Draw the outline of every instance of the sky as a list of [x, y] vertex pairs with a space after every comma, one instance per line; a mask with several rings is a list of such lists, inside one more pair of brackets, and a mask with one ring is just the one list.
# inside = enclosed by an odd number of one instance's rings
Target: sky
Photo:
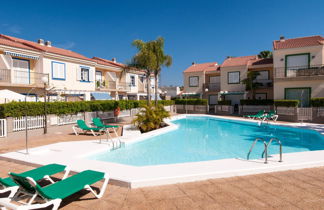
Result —
[[89, 0], [49, 1], [45, 0], [23, 1], [17, 0], [13, 1], [1, 1], [0, 12], [0, 33], [34, 41], [39, 39], [50, 40], [54, 46], [72, 50], [88, 57], [96, 56], [108, 59], [117, 58], [118, 62], [128, 62], [137, 51], [131, 44], [133, 40], [138, 39], [146, 41], [153, 40], [160, 36], [165, 38], [165, 52], [173, 57], [173, 63], [171, 67], [162, 69], [161, 85], [183, 85], [183, 71], [193, 63], [214, 62], [222, 63], [227, 56], [236, 56], [255, 55], [264, 50], [272, 50], [272, 41], [278, 39], [282, 35], [288, 38], [316, 35], [324, 35], [324, 0], [282, 0], [278, 1], [264, 0], [225, 0], [221, 1], [213, 0], [208, 1], [202, 0], [162, 0], [158, 1], [152, 0], [121, 0], [117, 1]]

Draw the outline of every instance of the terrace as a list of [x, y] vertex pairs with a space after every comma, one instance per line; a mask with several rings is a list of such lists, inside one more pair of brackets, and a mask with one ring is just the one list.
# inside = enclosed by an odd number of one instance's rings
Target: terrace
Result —
[[44, 76], [48, 76], [48, 74], [41, 73], [32, 71], [25, 71], [9, 69], [0, 69], [0, 84], [3, 86], [24, 86], [31, 87], [33, 86], [38, 87], [38, 86], [42, 87], [43, 83], [42, 79]]
[[322, 65], [301, 66], [287, 67], [280, 67], [273, 69], [275, 70], [274, 77], [276, 79], [288, 79], [292, 80], [308, 79], [318, 79], [318, 77], [324, 78], [324, 64], [320, 64]]

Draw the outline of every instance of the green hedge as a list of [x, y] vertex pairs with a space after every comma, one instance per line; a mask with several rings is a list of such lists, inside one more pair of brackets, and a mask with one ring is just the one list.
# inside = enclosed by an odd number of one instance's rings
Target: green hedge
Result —
[[299, 100], [274, 100], [274, 104], [277, 108], [279, 106], [288, 107], [297, 107], [299, 103]]
[[324, 107], [324, 97], [320, 97], [322, 98], [311, 98], [311, 106], [314, 107]]
[[231, 105], [231, 100], [224, 100], [222, 101], [218, 101], [218, 105]]
[[240, 99], [240, 104], [243, 105], [273, 105], [274, 103], [274, 101], [270, 99], [256, 100], [246, 99], [242, 99], [241, 101]]
[[175, 104], [188, 105], [206, 105], [208, 104], [208, 100], [206, 99], [176, 99], [175, 102]]
[[[111, 111], [118, 107], [122, 110], [141, 107], [143, 105], [147, 103], [145, 100], [138, 101], [132, 100], [122, 100], [118, 101], [108, 100], [103, 101], [91, 101], [69, 102], [47, 102], [47, 114], [54, 114], [58, 115], [69, 114], [74, 114], [80, 112]], [[12, 102], [5, 104], [0, 104], [0, 118], [11, 117], [20, 117], [25, 115], [27, 109], [27, 116], [35, 116], [44, 114], [44, 102]], [[174, 104], [174, 101], [168, 100], [163, 101], [159, 101], [159, 103], [165, 106]]]

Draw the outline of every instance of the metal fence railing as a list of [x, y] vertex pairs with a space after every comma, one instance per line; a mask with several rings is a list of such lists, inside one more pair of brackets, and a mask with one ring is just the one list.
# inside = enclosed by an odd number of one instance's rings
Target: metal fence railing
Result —
[[275, 75], [274, 73], [275, 78], [289, 78], [300, 77], [319, 76], [324, 76], [324, 64], [319, 65], [303, 66], [285, 67], [275, 68]]
[[7, 120], [5, 119], [0, 119], [0, 137], [6, 137], [7, 135]]

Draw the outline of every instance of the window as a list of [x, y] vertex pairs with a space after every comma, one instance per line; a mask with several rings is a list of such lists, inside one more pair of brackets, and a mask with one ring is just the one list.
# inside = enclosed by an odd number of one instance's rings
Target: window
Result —
[[136, 85], [135, 77], [136, 76], [132, 75], [130, 77], [130, 82], [132, 87], [135, 87]]
[[57, 80], [64, 80], [66, 79], [65, 76], [66, 75], [65, 70], [65, 64], [63, 63], [58, 62], [54, 61], [52, 61], [52, 79]]
[[199, 85], [199, 77], [197, 76], [190, 76], [189, 79], [189, 87], [198, 87]]
[[96, 78], [95, 76], [96, 80], [96, 81], [101, 82], [102, 80], [102, 72], [100, 71], [96, 71]]
[[228, 72], [228, 84], [239, 84], [240, 82], [240, 72], [238, 71], [234, 72]]
[[294, 100], [298, 100], [300, 101], [299, 106], [304, 107], [306, 107], [310, 105], [311, 90], [312, 89], [307, 87], [303, 87], [301, 88], [285, 88], [285, 99]]
[[89, 78], [89, 68], [81, 67], [81, 80], [79, 81], [89, 82], [90, 81]]
[[140, 81], [143, 83], [144, 83], [145, 77], [143, 76], [139, 76]]
[[30, 84], [30, 65], [29, 60], [20, 59], [16, 58], [13, 58], [13, 66], [12, 66], [14, 71], [14, 75], [13, 80], [14, 83], [23, 84]]
[[260, 74], [255, 78], [258, 80], [269, 80], [269, 71], [268, 70], [265, 70], [261, 71], [256, 71]]
[[286, 68], [286, 76], [291, 77], [295, 77], [296, 75], [296, 71], [300, 69], [305, 69], [309, 67], [310, 63], [310, 54], [308, 53], [303, 53], [305, 54], [287, 55], [286, 56], [285, 62]]

